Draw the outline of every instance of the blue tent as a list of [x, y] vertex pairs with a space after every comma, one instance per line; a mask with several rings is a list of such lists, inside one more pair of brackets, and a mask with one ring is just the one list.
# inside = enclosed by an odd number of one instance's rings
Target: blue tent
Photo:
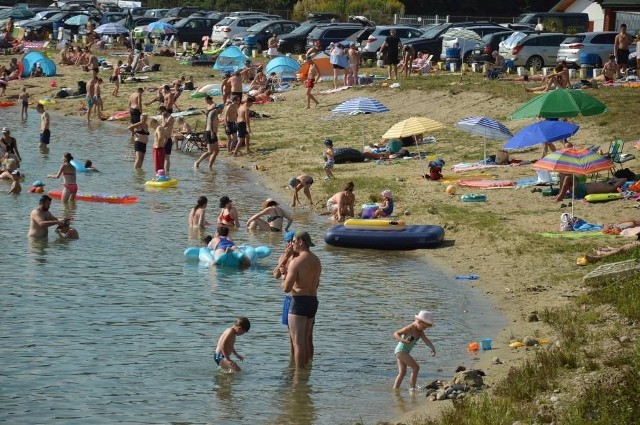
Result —
[[214, 65], [213, 64], [213, 69], [220, 71], [227, 72], [234, 72], [244, 67], [244, 64], [248, 57], [242, 53], [242, 52], [238, 47], [234, 46], [229, 46], [219, 55]]
[[275, 58], [268, 62], [265, 69], [265, 73], [268, 75], [274, 72], [278, 75], [282, 77], [290, 77], [295, 78], [298, 71], [300, 70], [301, 66], [299, 63], [290, 57], [284, 56], [280, 56]]
[[25, 78], [29, 77], [36, 63], [39, 63], [43, 71], [43, 75], [49, 77], [56, 75], [56, 67], [55, 63], [41, 52], [37, 51], [31, 51], [23, 56], [22, 61], [23, 68], [22, 77]]

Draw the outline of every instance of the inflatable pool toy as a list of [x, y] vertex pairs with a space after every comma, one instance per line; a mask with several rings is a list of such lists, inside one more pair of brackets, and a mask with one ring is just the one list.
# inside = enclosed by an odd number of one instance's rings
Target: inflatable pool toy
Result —
[[455, 195], [456, 191], [456, 187], [453, 185], [448, 185], [445, 191], [448, 195], [452, 196]]
[[56, 104], [56, 101], [49, 98], [45, 98], [38, 101], [39, 104], [44, 106], [48, 106]]
[[172, 113], [171, 116], [174, 117], [182, 117], [194, 115], [200, 115], [204, 112], [200, 109], [194, 108], [190, 108], [185, 110]]
[[197, 92], [192, 92], [188, 97], [192, 99], [203, 98], [209, 95], [205, 92], [199, 92], [195, 91]]
[[[128, 204], [137, 202], [138, 197], [134, 195], [113, 195], [109, 194], [87, 193], [77, 192], [75, 199], [81, 201], [95, 202], [114, 203]], [[62, 191], [51, 191], [47, 193], [53, 198], [61, 199], [62, 195]]]
[[121, 120], [126, 119], [130, 117], [130, 112], [128, 111], [120, 111], [114, 113], [110, 116], [109, 116], [107, 120], [112, 121], [117, 120]]
[[77, 172], [89, 173], [91, 170], [84, 167], [86, 166], [79, 161], [74, 159], [70, 161], [71, 165], [73, 165]]
[[344, 227], [347, 229], [374, 230], [391, 231], [395, 231], [404, 229], [406, 225], [404, 221], [400, 220], [382, 219], [349, 219], [344, 222]]
[[620, 193], [601, 193], [599, 194], [589, 194], [584, 197], [585, 201], [590, 202], [588, 203], [606, 202], [621, 199], [623, 199], [623, 195]]
[[434, 225], [407, 225], [402, 229], [391, 231], [349, 229], [341, 224], [328, 229], [325, 233], [324, 239], [327, 244], [340, 247], [372, 249], [389, 250], [407, 250], [431, 248], [440, 245], [444, 239], [444, 228]]
[[165, 188], [177, 186], [179, 180], [175, 179], [168, 179], [166, 180], [150, 180], [145, 182], [145, 186], [150, 187], [161, 188]]
[[484, 194], [467, 194], [461, 196], [461, 200], [464, 202], [486, 202], [488, 197]]
[[365, 158], [363, 153], [357, 149], [349, 148], [335, 148], [334, 151], [334, 160], [335, 164], [341, 164], [351, 162], [364, 162]]
[[202, 263], [207, 266], [213, 265], [239, 267], [245, 256], [252, 264], [259, 259], [267, 257], [271, 254], [271, 249], [267, 246], [261, 246], [253, 247], [245, 245], [240, 245], [237, 250], [231, 250], [221, 255], [215, 256], [214, 251], [206, 247], [190, 247], [184, 250], [184, 256], [188, 259], [198, 260]]
[[478, 179], [463, 179], [458, 181], [458, 185], [463, 187], [482, 188], [486, 189], [493, 188], [508, 188], [516, 186], [516, 182], [512, 180], [500, 180]]
[[16, 102], [8, 101], [1, 101], [0, 103], [0, 107], [8, 107], [15, 106], [16, 104]]
[[541, 233], [542, 236], [548, 238], [568, 238], [572, 239], [585, 238], [600, 237], [617, 236], [615, 235], [607, 234], [600, 231], [563, 231], [561, 232], [545, 232]]
[[519, 341], [516, 341], [509, 344], [510, 349], [511, 348], [519, 348], [524, 346], [524, 344], [523, 343]]

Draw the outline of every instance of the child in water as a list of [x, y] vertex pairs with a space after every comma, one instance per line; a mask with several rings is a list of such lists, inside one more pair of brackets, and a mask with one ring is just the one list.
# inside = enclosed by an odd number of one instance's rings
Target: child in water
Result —
[[242, 335], [250, 330], [250, 322], [248, 318], [244, 317], [238, 317], [233, 326], [226, 329], [220, 337], [217, 344], [214, 357], [215, 362], [224, 370], [236, 372], [241, 370], [237, 363], [231, 360], [231, 354], [235, 355], [241, 362], [244, 358], [235, 351], [235, 344], [236, 336]]
[[425, 330], [433, 326], [433, 313], [424, 310], [414, 317], [414, 321], [409, 325], [400, 329], [393, 334], [394, 338], [399, 342], [395, 349], [395, 353], [398, 369], [398, 374], [394, 382], [393, 389], [398, 389], [400, 386], [406, 373], [407, 366], [412, 369], [410, 380], [410, 388], [415, 389], [419, 370], [419, 366], [415, 360], [410, 354], [418, 339], [422, 339], [431, 350], [432, 356], [436, 356], [436, 351], [432, 343], [425, 335]]
[[333, 141], [329, 139], [324, 140], [324, 145], [327, 147], [324, 155], [325, 163], [323, 168], [325, 172], [326, 176], [323, 178], [326, 180], [333, 179], [334, 177], [332, 170], [334, 166], [334, 160], [335, 156], [333, 146]]

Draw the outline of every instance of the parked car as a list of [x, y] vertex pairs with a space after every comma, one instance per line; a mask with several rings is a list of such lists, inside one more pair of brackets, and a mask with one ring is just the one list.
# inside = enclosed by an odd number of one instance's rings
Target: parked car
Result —
[[497, 26], [499, 25], [489, 22], [459, 22], [457, 23], [445, 23], [431, 26], [421, 27], [424, 31], [423, 36], [408, 41], [404, 44], [412, 47], [415, 52], [424, 52], [429, 55], [433, 55], [434, 58], [440, 58], [442, 50], [442, 39], [445, 32], [452, 28], [472, 27], [473, 26], [486, 25]]
[[339, 15], [331, 13], [319, 12], [310, 12], [307, 16], [308, 22], [321, 23], [330, 23], [335, 22], [340, 19]]
[[125, 12], [104, 12], [99, 23], [99, 25], [100, 25], [108, 23], [114, 23], [127, 18], [128, 14]]
[[281, 35], [279, 38], [278, 50], [282, 53], [289, 53], [300, 54], [305, 53], [305, 47], [309, 33], [319, 24], [307, 21], [296, 28], [290, 33]]
[[495, 59], [492, 54], [499, 49], [499, 44], [513, 34], [514, 31], [508, 30], [485, 35], [482, 39], [482, 41], [476, 44], [473, 49], [470, 60], [471, 63], [483, 63], [485, 62], [494, 63]]
[[[592, 32], [580, 33], [569, 36], [560, 44], [557, 54], [557, 61], [560, 62], [564, 60], [570, 65], [577, 67], [581, 66], [580, 59], [580, 54], [598, 54], [599, 60], [596, 66], [600, 68], [608, 59], [609, 55], [613, 53], [614, 42], [617, 32], [611, 31], [607, 32]], [[630, 44], [630, 51], [635, 51], [636, 43]]]
[[282, 16], [273, 14], [268, 14], [263, 12], [255, 11], [235, 11], [229, 13], [228, 16], [236, 16], [234, 17], [247, 16], [258, 15], [267, 17], [271, 19], [276, 20], [283, 19]]
[[268, 49], [268, 41], [275, 33], [278, 37], [283, 34], [288, 34], [301, 25], [298, 22], [286, 20], [273, 20], [260, 22], [248, 28], [234, 37], [233, 43], [237, 45], [243, 44], [244, 37], [251, 36], [255, 37], [257, 50], [262, 51]]
[[46, 20], [60, 12], [60, 9], [49, 9], [42, 11], [38, 12], [33, 18], [16, 21], [14, 23], [14, 27], [22, 27], [26, 24]]
[[175, 7], [170, 9], [166, 12], [165, 17], [178, 17], [182, 18], [187, 17], [193, 14], [193, 13], [203, 11], [203, 9], [199, 7], [191, 6], [184, 6], [180, 7]]
[[507, 60], [512, 60], [515, 66], [524, 66], [528, 68], [533, 67], [538, 70], [542, 68], [546, 65], [555, 65], [557, 61], [557, 54], [560, 45], [567, 35], [560, 33], [544, 33], [524, 34], [520, 32], [516, 32], [500, 44], [499, 53]]
[[228, 39], [233, 40], [236, 35], [257, 23], [270, 20], [271, 19], [263, 15], [250, 15], [244, 16], [228, 16], [216, 24], [214, 26], [211, 35], [211, 40], [215, 43], [222, 43]]
[[413, 39], [418, 38], [424, 34], [423, 31], [417, 28], [404, 25], [380, 25], [375, 27], [367, 37], [361, 49], [362, 58], [376, 60], [376, 53], [382, 45], [392, 29], [396, 29], [396, 36], [399, 37], [403, 44]]
[[169, 9], [150, 9], [146, 11], [145, 12], [143, 16], [145, 18], [156, 18], [156, 20], [164, 18]]
[[134, 8], [129, 8], [127, 12], [131, 14], [134, 20], [140, 18], [142, 18], [145, 14], [147, 10], [152, 10], [148, 7], [132, 7]]
[[475, 45], [481, 42], [483, 36], [504, 31], [504, 27], [492, 25], [488, 26], [473, 26], [461, 28], [454, 28], [449, 30], [443, 36], [442, 46], [440, 60], [446, 60], [446, 49], [457, 47], [460, 49], [460, 57], [464, 63], [471, 63], [471, 56]]
[[24, 25], [25, 31], [31, 32], [39, 34], [49, 34], [55, 37], [57, 35], [56, 32], [58, 28], [63, 26], [65, 21], [73, 16], [75, 16], [79, 13], [74, 12], [64, 11], [65, 12], [60, 12], [52, 16], [48, 19], [40, 21], [28, 23]]
[[174, 24], [174, 26], [177, 32], [176, 35], [178, 41], [182, 42], [197, 43], [201, 42], [203, 37], [208, 36], [215, 23], [215, 20], [196, 16], [188, 16], [190, 17], [183, 18]]
[[169, 23], [173, 25], [181, 19], [177, 17], [167, 17], [169, 18], [154, 19], [150, 22], [145, 23], [141, 24], [136, 24], [133, 30], [133, 34], [134, 38], [140, 38], [144, 37], [146, 33], [145, 28], [151, 23], [160, 21]]
[[306, 49], [312, 47], [315, 41], [319, 39], [321, 51], [322, 50], [326, 49], [331, 42], [336, 43], [341, 42], [364, 27], [362, 25], [353, 23], [334, 23], [332, 24], [320, 24], [311, 31], [307, 37], [307, 42]]
[[533, 30], [539, 21], [543, 24], [545, 31], [558, 32], [584, 32], [588, 30], [589, 20], [589, 15], [585, 13], [555, 12], [530, 12], [522, 14], [518, 17], [515, 23], [507, 25], [510, 28], [516, 30]]

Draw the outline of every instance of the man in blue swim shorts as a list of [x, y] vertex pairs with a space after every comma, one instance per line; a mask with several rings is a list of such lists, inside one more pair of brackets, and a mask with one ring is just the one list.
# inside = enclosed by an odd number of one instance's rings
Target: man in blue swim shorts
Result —
[[315, 246], [311, 240], [310, 235], [304, 231], [297, 231], [293, 238], [293, 250], [297, 254], [288, 264], [282, 276], [283, 280], [281, 286], [284, 292], [292, 294], [292, 300], [289, 308], [288, 321], [290, 336], [293, 347], [293, 356], [297, 368], [304, 368], [312, 360], [314, 352], [313, 339], [313, 328], [318, 307], [317, 291], [321, 272], [321, 263], [317, 256], [310, 251], [310, 247]]

